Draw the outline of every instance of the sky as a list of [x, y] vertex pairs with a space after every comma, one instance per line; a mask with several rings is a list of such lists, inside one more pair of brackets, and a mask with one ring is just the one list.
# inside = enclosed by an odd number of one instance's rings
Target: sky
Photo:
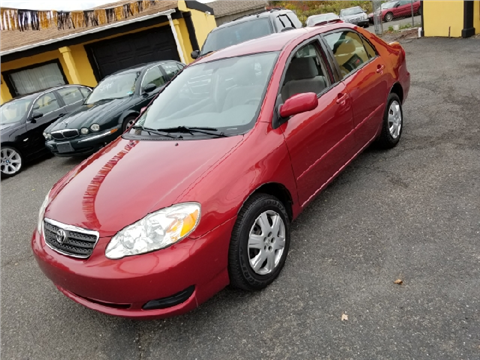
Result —
[[[59, 11], [64, 10], [64, 11], [81, 10], [91, 9], [91, 8], [105, 4], [115, 2], [115, 0], [45, 0], [1, 0], [1, 7], [8, 7], [20, 9], [43, 10], [55, 10]], [[201, 2], [208, 2], [212, 0], [201, 0]]]

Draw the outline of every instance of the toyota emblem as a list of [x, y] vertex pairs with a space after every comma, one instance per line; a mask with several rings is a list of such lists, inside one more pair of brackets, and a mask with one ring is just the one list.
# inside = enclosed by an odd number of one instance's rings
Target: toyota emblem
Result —
[[67, 236], [66, 232], [62, 229], [58, 229], [56, 233], [56, 240], [59, 244], [63, 244], [67, 237]]

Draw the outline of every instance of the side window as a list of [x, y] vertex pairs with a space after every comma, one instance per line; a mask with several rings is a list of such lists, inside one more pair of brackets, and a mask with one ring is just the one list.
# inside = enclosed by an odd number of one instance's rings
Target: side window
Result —
[[351, 31], [342, 31], [324, 35], [324, 37], [333, 53], [333, 54], [339, 65], [343, 78], [360, 67], [365, 63], [369, 61], [369, 57], [358, 34]]
[[375, 50], [371, 44], [364, 38], [362, 36], [363, 43], [369, 58], [372, 59], [376, 57], [377, 55], [376, 51]]
[[58, 93], [61, 97], [66, 105], [71, 105], [84, 100], [82, 95], [77, 87], [66, 87], [68, 88], [64, 88], [57, 90]]
[[58, 103], [58, 101], [54, 93], [50, 92], [42, 96], [36, 100], [33, 106], [32, 111], [33, 112], [37, 112], [43, 114], [41, 115], [45, 115], [49, 113], [59, 109], [60, 107]]
[[177, 64], [172, 62], [173, 63], [165, 63], [160, 66], [163, 67], [163, 68], [166, 74], [165, 82], [167, 82], [171, 80], [179, 71]]
[[165, 83], [163, 75], [158, 67], [159, 66], [154, 66], [147, 71], [143, 78], [141, 86], [142, 89], [146, 87], [149, 84], [154, 84], [158, 87], [164, 85]]
[[82, 94], [85, 99], [89, 96], [92, 91], [89, 88], [81, 87], [80, 90]]
[[281, 89], [281, 93], [283, 102], [292, 96], [300, 93], [313, 92], [318, 94], [324, 91], [330, 84], [326, 67], [319, 52], [318, 46], [318, 42], [313, 42], [302, 47], [295, 52], [285, 74], [285, 79]]
[[295, 28], [295, 24], [292, 21], [287, 15], [288, 14], [281, 14], [275, 17], [275, 25], [278, 31], [280, 32], [284, 30], [285, 29]]

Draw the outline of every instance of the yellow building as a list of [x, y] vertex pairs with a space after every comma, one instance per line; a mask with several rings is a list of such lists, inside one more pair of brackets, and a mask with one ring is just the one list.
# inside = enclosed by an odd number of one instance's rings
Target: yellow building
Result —
[[[164, 0], [150, 8], [125, 20], [112, 22], [108, 24], [84, 28], [58, 30], [49, 28], [37, 31], [1, 30], [1, 104], [17, 96], [64, 84], [81, 84], [93, 87], [104, 77], [116, 71], [141, 63], [171, 59], [189, 63], [193, 61], [190, 55], [193, 50], [200, 49], [208, 34], [216, 26], [213, 9], [205, 4], [196, 1], [174, 0]], [[121, 1], [112, 5], [129, 3]]]
[[422, 1], [423, 10], [422, 14], [423, 32], [423, 36], [432, 37], [438, 36], [441, 37], [461, 37], [465, 38], [470, 37], [476, 34], [480, 34], [480, 0], [466, 0], [462, 1], [456, 0], [452, 0], [448, 1], [444, 0], [437, 1], [429, 0]]

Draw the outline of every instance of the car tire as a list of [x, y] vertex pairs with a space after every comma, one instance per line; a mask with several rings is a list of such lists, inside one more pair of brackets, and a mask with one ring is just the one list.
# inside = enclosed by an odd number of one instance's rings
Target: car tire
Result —
[[398, 143], [400, 139], [402, 133], [403, 127], [403, 112], [401, 102], [399, 97], [396, 93], [391, 93], [388, 98], [383, 120], [381, 134], [377, 140], [377, 144], [380, 148], [387, 149], [395, 147]]
[[230, 279], [230, 286], [249, 291], [261, 290], [274, 281], [280, 273], [284, 265], [288, 253], [290, 241], [290, 225], [289, 218], [283, 203], [273, 196], [259, 193], [250, 197], [241, 210], [233, 230], [229, 250], [228, 270]]
[[122, 124], [122, 131], [125, 132], [135, 121], [137, 117], [138, 116], [132, 116], [130, 115], [125, 118]]
[[11, 177], [16, 175], [22, 170], [23, 166], [23, 158], [20, 152], [16, 148], [9, 146], [2, 146], [0, 152], [0, 166], [1, 176], [6, 178], [7, 177]]
[[390, 12], [386, 14], [384, 18], [385, 22], [389, 22], [393, 20], [393, 14]]
[[422, 15], [422, 9], [420, 6], [417, 12], [417, 15]]

